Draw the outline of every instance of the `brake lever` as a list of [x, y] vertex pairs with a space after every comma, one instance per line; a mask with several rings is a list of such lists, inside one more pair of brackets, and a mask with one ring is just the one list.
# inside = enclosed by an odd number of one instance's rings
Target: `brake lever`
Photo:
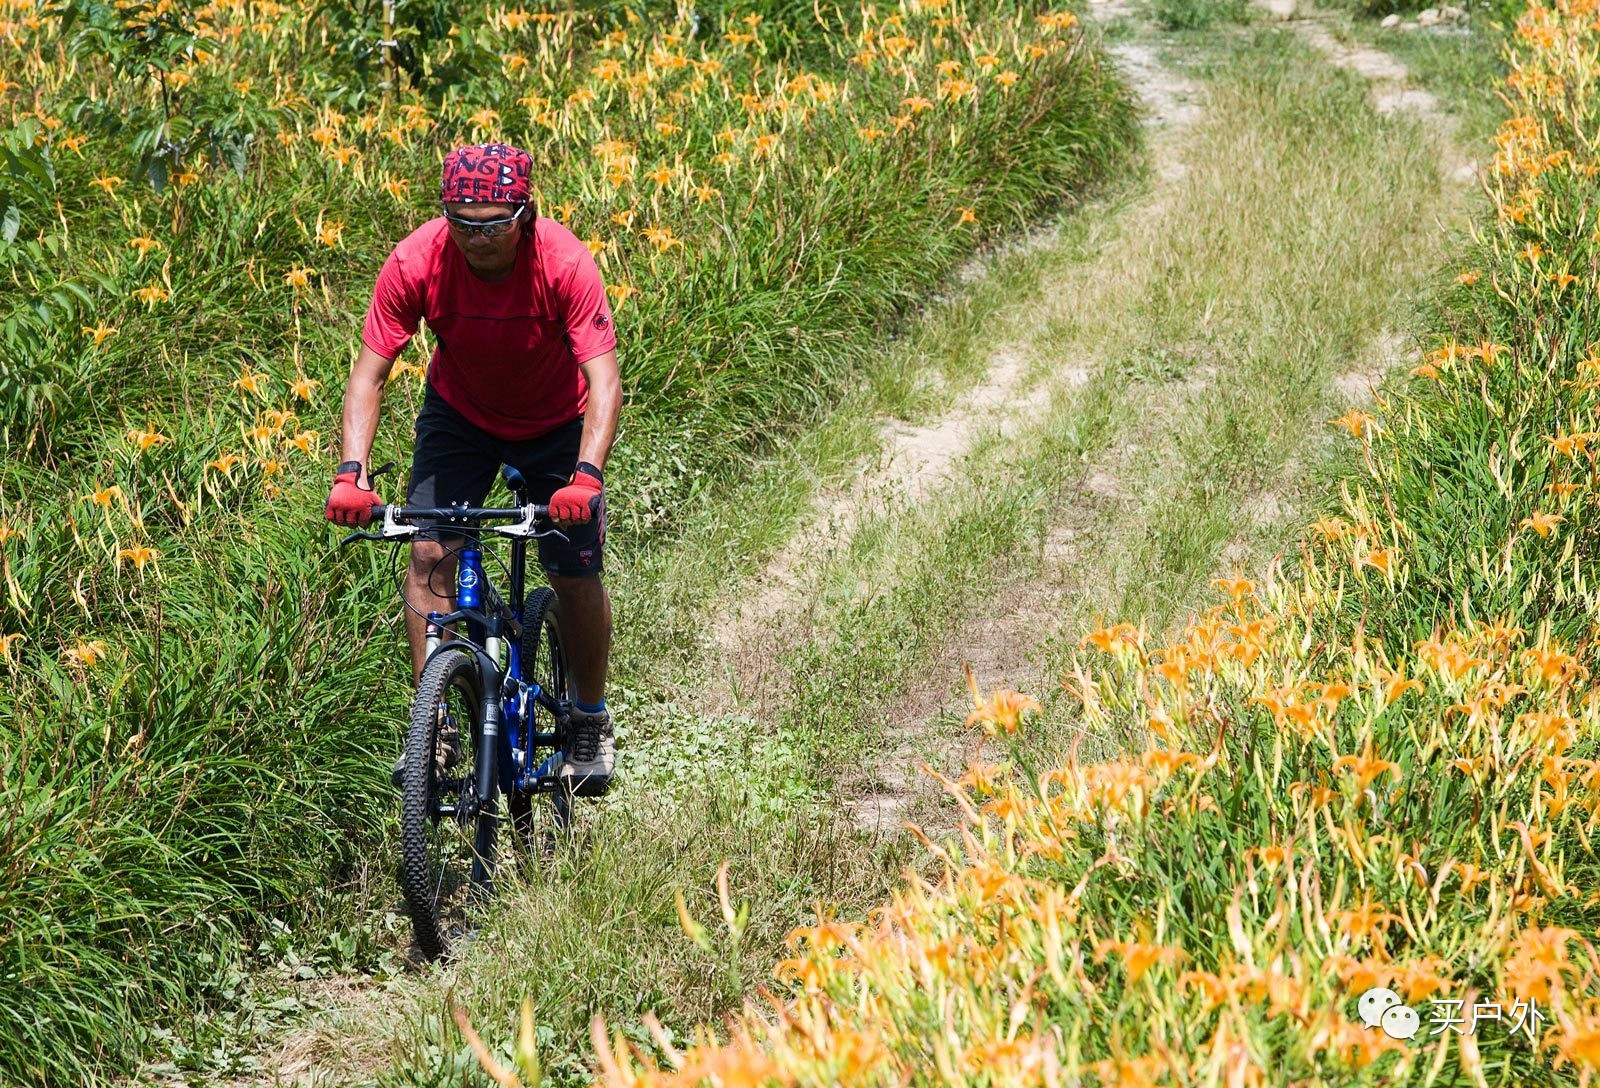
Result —
[[379, 540], [383, 539], [382, 534], [365, 531], [356, 531], [343, 538], [339, 544], [341, 548], [349, 544], [358, 540]]

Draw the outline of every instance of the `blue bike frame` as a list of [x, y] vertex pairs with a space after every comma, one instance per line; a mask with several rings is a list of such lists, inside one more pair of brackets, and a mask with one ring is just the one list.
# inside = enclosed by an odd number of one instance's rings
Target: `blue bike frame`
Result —
[[[538, 730], [534, 706], [542, 706], [556, 724], [567, 711], [562, 702], [536, 682], [522, 679], [521, 637], [502, 638], [504, 620], [513, 614], [486, 579], [481, 548], [474, 541], [459, 551], [454, 613], [429, 613], [427, 633], [429, 661], [436, 652], [480, 651], [494, 666], [486, 670], [498, 691], [497, 714], [486, 714], [486, 727], [491, 719], [498, 725], [497, 756], [499, 787], [503, 794], [558, 792], [556, 772], [564, 758], [557, 730]], [[526, 541], [514, 540], [511, 570], [513, 599], [525, 599], [522, 587]], [[467, 637], [447, 641], [442, 639], [443, 625], [464, 620]], [[551, 752], [535, 766], [534, 756], [540, 748]], [[506, 666], [500, 667], [498, 647], [506, 646]], [[517, 632], [530, 617], [516, 616]], [[488, 782], [480, 783], [480, 791], [486, 791]]]

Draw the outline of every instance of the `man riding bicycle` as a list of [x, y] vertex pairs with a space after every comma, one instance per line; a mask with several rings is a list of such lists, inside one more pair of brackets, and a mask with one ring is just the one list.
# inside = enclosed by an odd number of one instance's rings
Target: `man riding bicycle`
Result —
[[[499, 142], [458, 148], [444, 159], [441, 215], [417, 228], [394, 248], [379, 274], [343, 399], [342, 456], [324, 513], [340, 525], [364, 524], [381, 501], [368, 478], [368, 462], [387, 378], [396, 358], [425, 319], [438, 344], [430, 362], [423, 406], [417, 418], [407, 506], [482, 505], [502, 464], [516, 467], [528, 481], [531, 501], [549, 504], [551, 517], [568, 539], [541, 537], [538, 556], [559, 602], [573, 695], [569, 749], [558, 773], [577, 794], [596, 794], [608, 787], [614, 764], [613, 725], [603, 697], [612, 629], [609, 600], [600, 578], [604, 537], [603, 469], [615, 437], [622, 397], [614, 331], [602, 277], [587, 246], [561, 224], [538, 216], [530, 201], [532, 161], [527, 152]], [[414, 681], [424, 668], [426, 615], [452, 611], [459, 537], [413, 541], [404, 591]]]

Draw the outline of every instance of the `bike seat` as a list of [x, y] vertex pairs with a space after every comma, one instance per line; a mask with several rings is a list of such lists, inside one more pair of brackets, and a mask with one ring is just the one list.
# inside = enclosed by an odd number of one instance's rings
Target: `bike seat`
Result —
[[503, 465], [501, 471], [502, 478], [507, 486], [511, 491], [519, 505], [525, 504], [529, 501], [527, 493], [527, 481], [520, 471], [509, 465]]

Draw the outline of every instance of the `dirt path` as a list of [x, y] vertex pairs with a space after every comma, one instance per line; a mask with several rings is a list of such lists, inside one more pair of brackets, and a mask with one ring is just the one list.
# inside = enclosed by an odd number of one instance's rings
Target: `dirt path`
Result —
[[[919, 769], [925, 762], [953, 774], [968, 760], [959, 723], [964, 696], [952, 698], [950, 680], [969, 664], [983, 687], [1041, 691], [1053, 687], [1046, 651], [1083, 609], [1072, 606], [1094, 589], [1082, 584], [1085, 572], [1104, 571], [1103, 539], [1094, 525], [1138, 519], [1139, 496], [1129, 494], [1136, 461], [1158, 445], [1173, 417], [1200, 398], [1217, 371], [1203, 366], [1184, 381], [1158, 388], [1142, 403], [1138, 425], [1118, 436], [1064, 489], [1036, 571], [1011, 582], [921, 670], [926, 679], [890, 707], [877, 766], [858, 783], [850, 804], [860, 828], [894, 833], [909, 816], [938, 820], [922, 802], [938, 796]], [[1126, 227], [1134, 232], [1163, 220], [1188, 172], [1182, 156], [1184, 132], [1207, 115], [1201, 88], [1164, 62], [1158, 35], [1147, 25], [1139, 35], [1109, 48], [1145, 107], [1153, 183], [1148, 195], [1123, 213]], [[1376, 112], [1414, 114], [1440, 149], [1442, 171], [1458, 183], [1473, 180], [1477, 168], [1455, 145], [1456, 124], [1432, 94], [1409, 85], [1406, 67], [1387, 54], [1337, 41], [1322, 23], [1296, 19], [1292, 29], [1330, 61], [1368, 79]], [[887, 481], [896, 501], [915, 502], [927, 485], [969, 449], [978, 431], [960, 408], [928, 427], [890, 439]], [[725, 650], [739, 655], [741, 673], [770, 661], [801, 595], [800, 571], [813, 570], [819, 557], [785, 552], [777, 569], [781, 591], [764, 590], [757, 605], [720, 629]], [[1274, 480], [1235, 499], [1236, 536], [1218, 552], [1217, 575], [1238, 569], [1251, 559], [1249, 539], [1297, 517], [1292, 503], [1303, 468], [1299, 454], [1287, 458]], [[997, 356], [974, 399], [1009, 405], [1008, 426], [1045, 405], [1053, 387], [1082, 385], [1091, 373], [1084, 360], [1046, 360], [1049, 378], [1018, 399], [1024, 342]], [[1386, 329], [1333, 382], [1340, 400], [1364, 401], [1403, 358], [1405, 338]], [[1067, 293], [1093, 306], [1094, 288], [1071, 281], [1043, 285], [1041, 296]], [[1133, 15], [1129, 0], [1113, 0], [1089, 9], [1102, 22]], [[854, 510], [865, 497], [859, 484], [844, 503]]]

